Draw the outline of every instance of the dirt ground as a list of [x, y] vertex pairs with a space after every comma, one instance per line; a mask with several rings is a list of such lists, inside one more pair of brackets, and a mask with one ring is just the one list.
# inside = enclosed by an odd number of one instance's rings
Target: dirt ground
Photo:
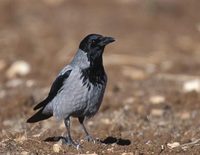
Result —
[[[66, 0], [43, 0], [39, 1], [29, 0], [0, 0], [0, 108], [0, 154], [79, 154], [120, 154], [124, 155], [169, 154], [200, 154], [200, 34], [200, 16], [199, 12], [200, 0], [108, 0], [97, 1], [87, 0], [82, 1]], [[109, 79], [103, 103], [97, 115], [86, 121], [86, 126], [93, 136], [101, 140], [101, 143], [93, 144], [83, 140], [84, 134], [77, 120], [72, 118], [72, 134], [74, 139], [82, 144], [83, 148], [78, 150], [56, 142], [49, 142], [43, 141], [54, 136], [62, 136], [65, 132], [65, 128], [62, 122], [56, 122], [54, 118], [35, 124], [26, 124], [26, 119], [35, 112], [31, 109], [48, 94], [50, 85], [61, 68], [68, 63], [76, 51], [80, 40], [89, 33], [98, 33], [114, 37], [117, 41], [106, 48], [104, 59], [105, 68]], [[20, 60], [25, 61], [30, 67], [23, 76], [12, 70], [13, 63]]]

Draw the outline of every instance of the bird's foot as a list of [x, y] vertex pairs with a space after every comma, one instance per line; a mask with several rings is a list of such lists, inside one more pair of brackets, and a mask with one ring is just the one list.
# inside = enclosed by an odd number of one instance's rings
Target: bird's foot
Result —
[[66, 137], [61, 141], [65, 144], [71, 146], [77, 149], [77, 150], [83, 147], [78, 143], [75, 143], [71, 138], [67, 137]]
[[98, 140], [90, 135], [86, 135], [84, 139], [89, 142], [93, 142], [94, 144], [98, 142]]

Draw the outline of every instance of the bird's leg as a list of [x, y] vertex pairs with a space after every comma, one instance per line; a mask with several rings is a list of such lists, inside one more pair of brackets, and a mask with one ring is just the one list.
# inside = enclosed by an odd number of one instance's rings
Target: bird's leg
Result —
[[91, 141], [95, 143], [96, 141], [97, 140], [93, 138], [88, 132], [83, 122], [84, 122], [84, 117], [78, 117], [80, 123], [86, 135], [85, 138], [87, 141]]
[[69, 145], [71, 145], [76, 148], [79, 149], [80, 145], [74, 142], [71, 136], [70, 131], [70, 119], [68, 118], [67, 117], [64, 121], [67, 131], [68, 137], [65, 138], [65, 143]]

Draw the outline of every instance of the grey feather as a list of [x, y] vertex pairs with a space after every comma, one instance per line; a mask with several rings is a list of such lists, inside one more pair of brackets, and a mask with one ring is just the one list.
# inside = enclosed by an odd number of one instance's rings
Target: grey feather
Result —
[[[104, 76], [104, 83], [95, 86], [91, 84], [89, 80], [87, 79], [86, 83], [88, 84], [84, 85], [82, 79], [82, 69], [88, 68], [90, 64], [86, 55], [83, 51], [79, 49], [72, 62], [59, 73], [59, 76], [64, 74], [67, 70], [71, 69], [71, 72], [69, 76], [64, 82], [61, 90], [46, 107], [46, 109], [49, 109], [53, 111], [53, 115], [59, 120], [71, 116], [77, 117], [84, 116], [90, 117], [94, 115], [98, 110], [102, 101], [104, 92], [105, 90], [107, 80], [106, 73]], [[88, 85], [90, 86], [90, 90], [88, 90]]]
[[36, 110], [43, 107], [44, 108], [49, 102], [53, 100], [53, 99], [62, 89], [64, 81], [68, 78], [72, 70], [70, 67], [71, 66], [68, 66], [64, 68], [57, 77], [55, 81], [53, 83], [48, 96], [47, 97], [47, 98], [34, 107], [34, 110]]
[[91, 116], [95, 114], [99, 108], [103, 97], [104, 89], [105, 91], [105, 86], [93, 86], [91, 83], [91, 88], [88, 92], [88, 89], [86, 85], [83, 85], [82, 81], [80, 80], [81, 76], [81, 72], [79, 68], [74, 68], [69, 77], [65, 82], [62, 91], [51, 101], [51, 105], [53, 108], [54, 115], [56, 118], [61, 119], [68, 117], [71, 115], [76, 117], [85, 116]]

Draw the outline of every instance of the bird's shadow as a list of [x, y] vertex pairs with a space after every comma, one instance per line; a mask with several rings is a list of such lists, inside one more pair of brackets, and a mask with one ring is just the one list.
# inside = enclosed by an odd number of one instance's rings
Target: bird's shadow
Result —
[[117, 138], [115, 137], [109, 136], [103, 140], [100, 140], [101, 143], [109, 145], [111, 144], [115, 144], [123, 146], [130, 145], [131, 143], [132, 142], [128, 139]]
[[[131, 144], [131, 141], [128, 139], [117, 138], [115, 137], [109, 136], [103, 140], [99, 140], [97, 141], [103, 144], [109, 145], [111, 144], [115, 144], [123, 146], [126, 146]], [[55, 136], [53, 137], [49, 137], [44, 140], [46, 142], [56, 142], [60, 140], [65, 140], [65, 137], [61, 136]]]
[[49, 142], [58, 142], [60, 140], [65, 140], [66, 138], [62, 136], [52, 136], [54, 137], [49, 137], [42, 141]]

